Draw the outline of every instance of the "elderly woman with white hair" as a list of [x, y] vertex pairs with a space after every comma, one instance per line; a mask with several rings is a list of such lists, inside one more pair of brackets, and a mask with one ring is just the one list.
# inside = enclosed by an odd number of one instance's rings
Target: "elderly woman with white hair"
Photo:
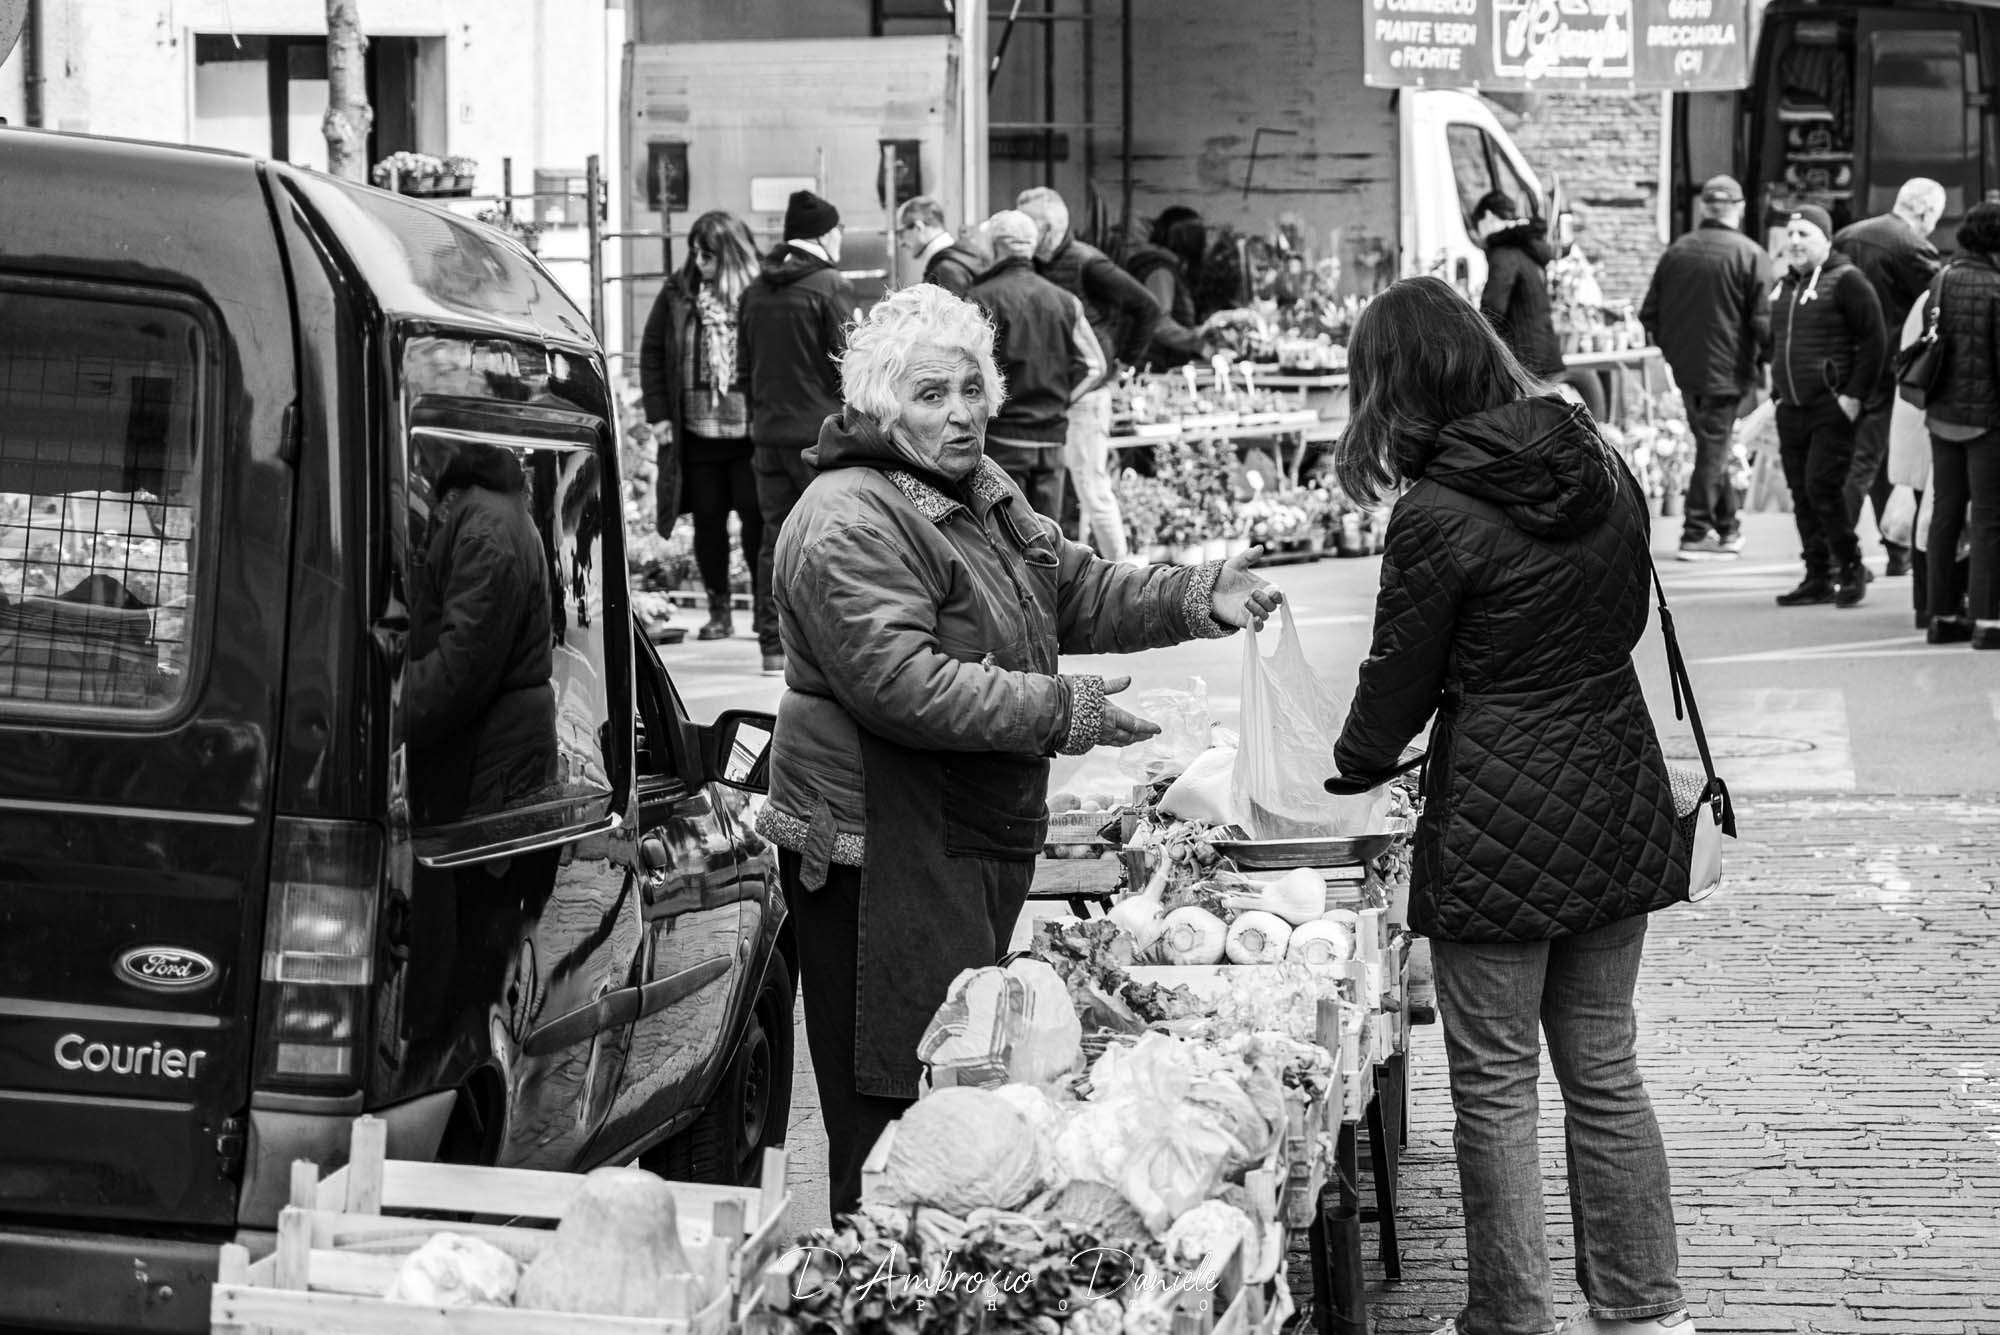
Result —
[[844, 412], [827, 419], [808, 462], [818, 470], [778, 542], [774, 594], [788, 666], [759, 831], [780, 847], [780, 875], [795, 922], [809, 1043], [829, 1142], [830, 1206], [836, 1217], [858, 1204], [861, 1163], [878, 1136], [918, 1095], [917, 1041], [959, 971], [994, 964], [1007, 948], [1043, 843], [1049, 757], [1136, 742], [1159, 731], [1111, 702], [1130, 679], [1060, 674], [1058, 654], [1132, 652], [1262, 625], [1282, 596], [1248, 568], [1256, 553], [1193, 568], [1142, 568], [1100, 561], [1033, 510], [1000, 468], [983, 456], [988, 422], [1003, 401], [992, 326], [977, 307], [929, 284], [891, 295], [852, 329], [841, 365]]

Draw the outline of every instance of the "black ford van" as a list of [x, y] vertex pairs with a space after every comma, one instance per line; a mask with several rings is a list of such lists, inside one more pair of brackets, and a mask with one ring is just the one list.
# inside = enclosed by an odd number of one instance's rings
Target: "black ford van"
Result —
[[204, 1331], [217, 1245], [271, 1227], [294, 1159], [339, 1162], [356, 1113], [387, 1119], [392, 1155], [563, 1170], [637, 1159], [674, 1177], [743, 1180], [789, 1121], [794, 967], [773, 860], [748, 821], [770, 718], [736, 713], [696, 728], [626, 604], [616, 416], [601, 352], [584, 316], [528, 254], [492, 230], [412, 200], [233, 155], [0, 128], [0, 1328]]

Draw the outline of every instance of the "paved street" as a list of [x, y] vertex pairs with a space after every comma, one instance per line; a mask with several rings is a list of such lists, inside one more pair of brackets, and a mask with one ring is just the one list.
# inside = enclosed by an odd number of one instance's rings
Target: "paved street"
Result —
[[[2000, 657], [1923, 644], [1910, 623], [1907, 580], [1878, 580], [1863, 608], [1778, 610], [1770, 600], [1797, 580], [1788, 515], [1752, 515], [1741, 562], [1662, 567], [1707, 721], [1740, 808], [1725, 898], [1656, 915], [1641, 996], [1645, 1071], [1669, 1142], [1683, 1242], [1682, 1277], [1703, 1331], [2000, 1335], [2000, 976], [1989, 962], [2000, 913]], [[1371, 1256], [1372, 1309], [1378, 1333], [1429, 1335], [1462, 1296], [1463, 1248], [1439, 1030], [1417, 1029], [1412, 1050], [1412, 1123], [1403, 1187], [1403, 1282], [1385, 1286]], [[1345, 684], [1365, 646], [1378, 562], [1353, 559], [1274, 571], [1296, 605], [1310, 658], [1330, 680]], [[755, 677], [752, 642], [669, 648], [667, 661], [696, 715], [775, 702], [777, 684]], [[1127, 660], [1072, 660], [1132, 673], [1140, 690], [1204, 676], [1219, 719], [1234, 722], [1242, 648], [1236, 639]], [[1556, 1090], [1545, 1081], [1544, 1147], [1551, 1241], [1564, 1313], [1575, 1303]], [[824, 1218], [817, 1175], [823, 1156], [802, 1040], [791, 1147], [802, 1174], [801, 1227]], [[1650, 700], [1670, 749], [1681, 750], [1655, 634], [1638, 651]], [[1057, 776], [1080, 791], [1120, 786], [1110, 758], [1090, 757]], [[1660, 520], [1655, 551], [1671, 553], [1676, 524]]]

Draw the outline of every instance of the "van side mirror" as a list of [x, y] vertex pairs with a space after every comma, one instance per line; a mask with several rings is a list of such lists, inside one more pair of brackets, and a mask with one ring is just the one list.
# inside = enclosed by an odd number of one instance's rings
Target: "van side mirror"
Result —
[[715, 782], [760, 795], [768, 792], [770, 748], [775, 731], [775, 716], [753, 711], [726, 711], [700, 732], [704, 782]]

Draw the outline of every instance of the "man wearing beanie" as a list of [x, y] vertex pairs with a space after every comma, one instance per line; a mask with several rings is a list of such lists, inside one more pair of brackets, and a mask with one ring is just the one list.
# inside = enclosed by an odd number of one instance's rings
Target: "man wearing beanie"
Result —
[[1791, 211], [1778, 254], [1787, 267], [1772, 294], [1772, 393], [1776, 406], [1781, 458], [1803, 550], [1806, 577], [1796, 589], [1776, 599], [1781, 607], [1825, 603], [1851, 608], [1863, 600], [1868, 577], [1844, 493], [1854, 451], [1856, 422], [1886, 364], [1887, 337], [1879, 299], [1864, 274], [1847, 257], [1833, 252], [1831, 217], [1820, 207], [1808, 204]]
[[996, 329], [995, 355], [1006, 386], [1005, 402], [989, 423], [986, 454], [1012, 478], [1036, 511], [1061, 524], [1066, 477], [1063, 456], [1071, 404], [1102, 382], [1107, 364], [1079, 300], [1036, 273], [1033, 262], [1041, 231], [1033, 219], [1018, 210], [1002, 210], [987, 221], [984, 231], [995, 260], [967, 295], [984, 310]]
[[814, 475], [802, 455], [817, 439], [822, 422], [841, 408], [837, 359], [845, 349], [846, 328], [856, 313], [850, 283], [837, 269], [843, 233], [836, 206], [808, 190], [791, 194], [784, 219], [784, 242], [764, 258], [760, 273], [744, 294], [738, 319], [738, 367], [750, 414], [754, 477], [764, 526], [755, 575], [755, 625], [766, 675], [782, 674], [784, 667], [782, 645], [770, 595], [775, 548], [785, 521]]

